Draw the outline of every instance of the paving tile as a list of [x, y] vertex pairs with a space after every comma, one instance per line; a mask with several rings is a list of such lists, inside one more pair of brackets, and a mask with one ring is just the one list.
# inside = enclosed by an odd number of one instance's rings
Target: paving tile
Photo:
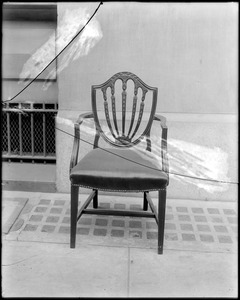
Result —
[[195, 235], [193, 234], [189, 234], [183, 233], [182, 235], [183, 241], [195, 241], [196, 239]]
[[197, 227], [199, 231], [208, 232], [212, 231], [211, 230], [209, 226], [207, 225], [201, 224], [197, 224]]
[[207, 222], [207, 218], [204, 216], [198, 215], [194, 215], [194, 218], [196, 222]]
[[204, 213], [204, 210], [202, 208], [196, 207], [192, 207], [191, 209], [193, 213], [202, 213], [200, 214]]
[[178, 215], [179, 222], [180, 221], [189, 221], [190, 223], [191, 219], [189, 215]]
[[110, 203], [101, 202], [100, 204], [99, 202], [99, 207], [107, 209], [111, 208], [110, 207]]
[[141, 205], [139, 204], [131, 204], [130, 206], [130, 210], [142, 210]]
[[87, 225], [91, 225], [92, 223], [92, 219], [90, 218], [81, 217], [78, 222], [78, 224]]
[[126, 205], [124, 204], [119, 203], [115, 203], [114, 206], [115, 209], [126, 209]]
[[52, 200], [45, 199], [41, 199], [39, 203], [39, 205], [49, 205], [51, 201]]
[[107, 232], [107, 231], [108, 230], [104, 229], [95, 228], [93, 232], [94, 235], [99, 236], [106, 236]]
[[27, 224], [26, 225], [23, 230], [26, 231], [36, 231], [38, 227], [37, 225]]
[[168, 241], [177, 241], [178, 239], [178, 237], [177, 233], [170, 233], [168, 232], [164, 234], [165, 239]]
[[38, 207], [36, 207], [34, 211], [35, 212], [39, 212], [40, 213], [41, 212], [42, 213], [47, 211], [48, 207], [44, 207], [40, 206]]
[[188, 211], [187, 207], [176, 207], [177, 212], [182, 212], [187, 213]]
[[149, 229], [157, 229], [158, 226], [157, 226], [156, 222], [146, 222], [146, 228]]
[[200, 234], [200, 240], [204, 242], [214, 242], [214, 239], [212, 235], [206, 234]]
[[221, 225], [214, 225], [214, 227], [217, 233], [218, 232], [225, 232], [223, 233], [228, 232], [227, 228], [225, 226]]
[[235, 210], [231, 209], [223, 209], [224, 214], [227, 215], [236, 215], [236, 214]]
[[146, 235], [147, 235], [147, 239], [158, 239], [158, 234], [159, 233], [155, 232], [148, 231]]
[[47, 224], [48, 222], [53, 223], [57, 223], [59, 221], [59, 217], [57, 216], [48, 216], [46, 219]]
[[129, 230], [129, 237], [136, 238], [142, 238], [142, 232], [141, 231], [133, 230]]
[[63, 200], [55, 200], [54, 203], [55, 206], [63, 206], [65, 203], [65, 201]]
[[229, 223], [233, 224], [237, 224], [238, 221], [236, 217], [227, 217]]
[[54, 232], [54, 231], [56, 227], [52, 225], [43, 225], [41, 230], [42, 232], [46, 232], [50, 233]]
[[107, 226], [108, 222], [108, 219], [96, 219], [95, 224], [95, 225], [100, 226]]
[[207, 209], [210, 215], [211, 214], [220, 214], [219, 210], [216, 208], [207, 208]]
[[223, 223], [223, 219], [220, 217], [211, 217], [211, 221], [215, 223]]
[[236, 226], [231, 226], [232, 229], [234, 233], [238, 233], [238, 227]]
[[70, 227], [68, 226], [69, 227], [65, 226], [60, 226], [59, 231], [57, 232], [62, 233], [69, 234], [70, 232]]
[[172, 214], [167, 214], [166, 212], [165, 216], [165, 220], [173, 220], [174, 219], [174, 215]]
[[125, 226], [125, 222], [122, 220], [112, 220], [112, 226], [117, 227], [124, 227]]
[[57, 207], [53, 207], [50, 209], [50, 213], [53, 214], [61, 214], [63, 210], [64, 209]]
[[111, 236], [116, 237], [123, 237], [124, 235], [124, 230], [122, 230], [112, 229], [111, 232]]
[[78, 227], [77, 230], [77, 234], [84, 235], [89, 235], [90, 229], [91, 228], [86, 228]]
[[33, 222], [32, 221], [36, 222], [40, 222], [43, 218], [43, 215], [32, 215], [29, 220], [29, 221]]
[[193, 231], [193, 226], [190, 224], [180, 224], [181, 230], [188, 231]]
[[142, 226], [142, 225], [141, 221], [129, 221], [129, 227], [134, 228], [141, 228]]
[[222, 243], [233, 243], [233, 242], [230, 236], [226, 235], [227, 236], [223, 235], [225, 236], [221, 235], [223, 236], [218, 236], [219, 242]]
[[70, 223], [70, 217], [64, 217], [62, 221], [62, 223]]
[[[165, 223], [165, 230], [176, 230], [176, 225], [172, 223]], [[156, 226], [157, 228], [157, 225]]]

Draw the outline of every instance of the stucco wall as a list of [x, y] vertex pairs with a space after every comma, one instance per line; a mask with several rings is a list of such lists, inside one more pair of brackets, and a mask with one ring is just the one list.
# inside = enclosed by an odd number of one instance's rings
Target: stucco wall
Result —
[[[71, 63], [58, 75], [59, 97], [59, 113], [56, 126], [73, 134], [72, 121], [76, 120], [79, 113], [91, 110], [90, 88], [92, 84], [102, 83], [115, 73], [121, 71], [128, 71], [133, 72], [149, 85], [158, 86], [158, 102], [157, 111], [168, 117], [169, 137], [170, 165], [173, 171], [177, 170], [192, 175], [188, 161], [184, 161], [180, 170], [174, 157], [176, 148], [183, 145], [182, 154], [185, 150], [190, 152], [185, 158], [192, 154], [196, 157], [195, 163], [191, 161], [195, 174], [199, 166], [199, 162], [203, 161], [204, 166], [200, 165], [200, 176], [204, 176], [204, 169], [218, 168], [217, 172], [209, 173], [218, 179], [237, 181], [237, 45], [237, 20], [238, 14], [237, 5], [233, 3], [206, 4], [202, 3], [130, 3], [106, 2], [100, 8], [96, 16], [101, 28], [102, 38], [90, 51], [87, 55], [83, 56]], [[185, 180], [180, 180], [172, 176], [168, 194], [171, 198], [236, 200], [236, 186], [229, 185], [213, 190]], [[57, 187], [59, 191], [68, 192], [69, 188], [68, 172], [72, 138], [57, 130]], [[58, 15], [59, 21], [67, 9], [88, 8], [90, 14], [94, 12], [99, 3], [58, 3]], [[88, 147], [82, 143], [83, 151], [80, 156], [84, 154]], [[85, 138], [90, 139], [89, 135], [85, 132]], [[61, 57], [57, 64], [61, 65]], [[216, 164], [211, 163], [216, 158]]]

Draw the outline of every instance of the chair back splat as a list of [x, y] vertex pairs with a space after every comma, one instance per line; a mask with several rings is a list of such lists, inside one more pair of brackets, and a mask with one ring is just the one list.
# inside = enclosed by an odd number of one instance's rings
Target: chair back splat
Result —
[[[98, 135], [102, 137], [105, 141], [114, 146], [119, 147], [131, 147], [137, 144], [145, 137], [149, 136], [156, 108], [157, 100], [157, 88], [148, 86], [138, 77], [134, 74], [129, 72], [119, 72], [111, 77], [111, 78], [101, 85], [92, 85], [92, 106], [95, 123]], [[146, 127], [136, 136], [139, 130], [144, 111], [146, 99], [146, 94], [150, 91], [152, 94], [152, 98], [151, 95], [147, 101], [151, 102], [150, 109], [150, 113], [148, 113], [148, 119], [146, 123]], [[121, 115], [117, 115], [116, 92], [117, 94], [116, 86], [119, 81], [121, 82], [121, 107], [117, 110], [121, 111]], [[100, 120], [98, 113], [100, 111], [104, 111], [108, 130], [103, 129]], [[133, 95], [129, 95], [128, 99], [128, 89], [129, 81], [133, 82]], [[99, 89], [102, 93], [101, 100], [97, 96], [97, 92]], [[128, 114], [130, 118], [130, 122], [126, 122], [127, 120], [126, 115]], [[121, 117], [121, 121], [119, 121], [119, 116]], [[129, 108], [127, 111], [127, 103]], [[106, 132], [109, 133], [107, 136]]]

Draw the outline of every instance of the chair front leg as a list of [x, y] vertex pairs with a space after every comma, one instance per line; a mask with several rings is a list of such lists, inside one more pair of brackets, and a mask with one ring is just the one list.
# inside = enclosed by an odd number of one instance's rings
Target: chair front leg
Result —
[[162, 254], [163, 252], [164, 233], [165, 219], [166, 201], [166, 189], [164, 189], [158, 191], [158, 254]]
[[79, 188], [80, 187], [71, 185], [71, 221], [70, 244], [70, 248], [75, 248], [76, 240], [77, 219], [78, 209], [78, 200]]

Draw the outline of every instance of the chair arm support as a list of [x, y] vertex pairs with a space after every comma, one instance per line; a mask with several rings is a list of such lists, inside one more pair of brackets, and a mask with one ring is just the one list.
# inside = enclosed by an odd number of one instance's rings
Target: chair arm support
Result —
[[78, 161], [78, 155], [80, 140], [80, 125], [83, 123], [84, 119], [89, 118], [93, 118], [93, 114], [91, 113], [84, 113], [80, 115], [79, 116], [75, 124], [74, 125], [74, 138], [72, 152], [70, 162], [70, 173], [72, 169], [77, 163]]
[[160, 122], [162, 130], [161, 143], [161, 150], [162, 164], [162, 168], [164, 172], [169, 173], [169, 165], [167, 151], [167, 138], [168, 128], [166, 124], [166, 118], [160, 115], [156, 114], [155, 113], [154, 120], [155, 120]]

